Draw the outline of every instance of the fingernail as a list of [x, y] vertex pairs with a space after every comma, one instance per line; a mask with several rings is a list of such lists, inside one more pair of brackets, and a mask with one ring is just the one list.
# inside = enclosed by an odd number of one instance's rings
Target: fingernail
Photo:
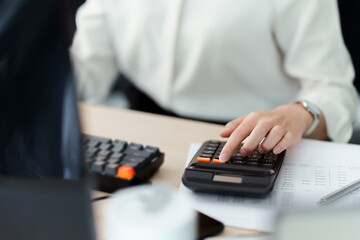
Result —
[[258, 151], [262, 154], [266, 153], [265, 152], [261, 147], [258, 147]]
[[247, 156], [248, 155], [247, 151], [246, 151], [243, 149], [241, 149], [240, 152], [243, 156]]
[[277, 146], [273, 149], [273, 153], [276, 154], [278, 154], [282, 152], [282, 150], [283, 150], [281, 146]]
[[228, 154], [226, 153], [221, 153], [219, 157], [219, 161], [224, 162], [226, 162], [228, 159]]

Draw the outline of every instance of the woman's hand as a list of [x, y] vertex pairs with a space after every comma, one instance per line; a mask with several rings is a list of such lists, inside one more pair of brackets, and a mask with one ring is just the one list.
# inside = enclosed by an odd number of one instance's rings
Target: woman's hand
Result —
[[245, 116], [232, 121], [226, 124], [225, 129], [220, 134], [221, 137], [229, 137], [220, 154], [219, 160], [225, 162], [231, 157], [233, 153], [242, 141], [247, 137], [246, 141], [240, 150], [241, 154], [246, 156], [257, 148], [262, 153], [268, 152], [272, 150], [275, 154], [279, 154], [284, 150], [296, 144], [311, 125], [313, 121], [313, 117], [300, 103], [292, 103], [290, 104], [283, 105], [272, 110], [255, 112], [249, 114]]

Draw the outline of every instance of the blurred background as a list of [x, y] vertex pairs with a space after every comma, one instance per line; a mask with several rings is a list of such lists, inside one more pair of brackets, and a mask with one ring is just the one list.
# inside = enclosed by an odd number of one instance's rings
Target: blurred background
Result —
[[[338, 5], [339, 7], [341, 24], [344, 41], [350, 53], [355, 69], [356, 75], [354, 83], [359, 94], [360, 92], [360, 81], [359, 77], [360, 71], [360, 28], [358, 24], [360, 21], [360, 2], [356, 0], [338, 0]], [[101, 104], [113, 107], [124, 108], [132, 108], [138, 104], [138, 101], [146, 101], [148, 100], [146, 96], [142, 96], [142, 100], [141, 98], [134, 99], [131, 97], [134, 89], [131, 83], [127, 80], [126, 76], [119, 74], [118, 79], [111, 93]], [[352, 143], [360, 143], [360, 104], [358, 105], [357, 118], [354, 124], [354, 133], [350, 141]], [[72, 9], [75, 13], [81, 5], [86, 1], [84, 0], [62, 0], [65, 9]], [[70, 39], [76, 29], [76, 25], [74, 21], [73, 23], [68, 23], [72, 25], [73, 32], [69, 36]]]

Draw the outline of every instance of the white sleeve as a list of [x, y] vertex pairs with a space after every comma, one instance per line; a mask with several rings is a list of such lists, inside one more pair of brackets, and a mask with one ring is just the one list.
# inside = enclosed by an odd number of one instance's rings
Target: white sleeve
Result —
[[103, 0], [88, 0], [78, 10], [76, 18], [77, 28], [70, 51], [71, 58], [77, 81], [77, 88], [80, 99], [83, 100], [94, 103], [100, 103], [107, 97], [118, 73], [114, 52], [110, 38], [110, 33], [106, 30], [108, 29], [106, 15]]
[[341, 32], [338, 9], [336, 0], [275, 0], [274, 9], [275, 14], [274, 29], [274, 34], [280, 49], [284, 55], [284, 71], [290, 76], [300, 82], [301, 90], [296, 98], [301, 99], [305, 99], [317, 106], [324, 113], [329, 138], [334, 141], [343, 142], [349, 141], [352, 133], [352, 122], [354, 121], [357, 104], [357, 96], [356, 91], [353, 85], [354, 71], [350, 57], [344, 44]]

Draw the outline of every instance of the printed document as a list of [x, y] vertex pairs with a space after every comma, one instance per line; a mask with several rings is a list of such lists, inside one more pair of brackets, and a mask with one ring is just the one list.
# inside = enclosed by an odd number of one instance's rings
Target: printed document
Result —
[[[276, 217], [280, 210], [284, 210], [294, 208], [318, 208], [318, 201], [327, 194], [343, 186], [360, 178], [360, 145], [346, 144], [303, 139], [297, 146], [287, 150], [284, 161], [272, 192], [265, 198], [252, 198], [235, 196], [197, 193], [191, 191], [181, 184], [179, 193], [187, 196], [193, 201], [193, 208], [223, 222], [226, 226], [231, 226], [269, 232], [273, 230]], [[360, 206], [360, 189], [357, 189], [346, 196], [334, 202], [325, 207], [347, 207]], [[192, 144], [188, 156], [187, 163], [188, 163], [202, 144]]]

